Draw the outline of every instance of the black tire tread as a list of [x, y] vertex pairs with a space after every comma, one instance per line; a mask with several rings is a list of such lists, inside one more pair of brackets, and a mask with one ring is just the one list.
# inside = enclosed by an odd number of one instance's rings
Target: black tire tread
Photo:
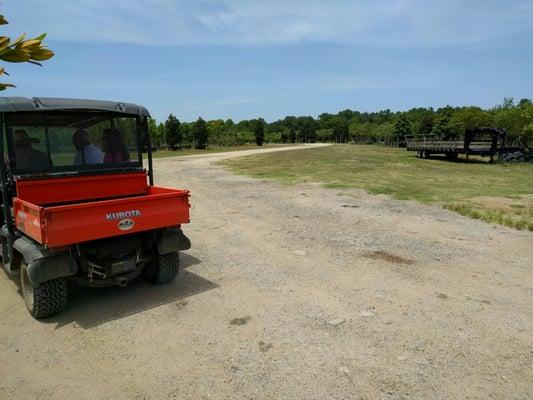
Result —
[[167, 283], [173, 280], [177, 275], [179, 271], [179, 253], [177, 252], [161, 255], [158, 256], [158, 261], [157, 270], [154, 277], [152, 281], [155, 284], [162, 284]]
[[66, 280], [61, 278], [46, 281], [41, 283], [35, 284], [33, 289], [34, 293], [34, 301], [33, 310], [30, 310], [31, 314], [37, 319], [47, 317], [59, 313], [64, 310], [67, 304], [68, 293], [67, 289]]

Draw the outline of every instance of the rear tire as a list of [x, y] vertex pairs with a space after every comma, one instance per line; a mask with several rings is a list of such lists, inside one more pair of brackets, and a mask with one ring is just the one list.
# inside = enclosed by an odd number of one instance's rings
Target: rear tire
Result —
[[68, 295], [66, 280], [63, 278], [54, 279], [36, 284], [31, 283], [28, 277], [26, 262], [22, 261], [20, 268], [20, 279], [22, 291], [25, 303], [28, 310], [33, 317], [37, 319], [44, 318], [62, 312], [67, 305]]
[[174, 252], [168, 254], [158, 255], [155, 265], [149, 266], [147, 268], [144, 275], [147, 280], [154, 284], [164, 284], [169, 282], [173, 280], [177, 275], [179, 271], [179, 252]]

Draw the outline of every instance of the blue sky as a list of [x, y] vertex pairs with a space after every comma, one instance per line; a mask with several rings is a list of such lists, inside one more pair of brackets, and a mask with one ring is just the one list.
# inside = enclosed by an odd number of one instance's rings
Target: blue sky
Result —
[[1, 0], [0, 10], [11, 23], [0, 28], [10, 37], [26, 31], [31, 37], [47, 31], [47, 44], [57, 54], [41, 68], [27, 64], [7, 65], [10, 76], [3, 79], [18, 85], [2, 95], [94, 98], [134, 102], [145, 105], [159, 121], [172, 112], [182, 120], [231, 118], [236, 121], [261, 116], [270, 121], [289, 115], [317, 115], [323, 112], [335, 112], [349, 108], [363, 111], [402, 110], [417, 106], [474, 105], [489, 107], [501, 102], [504, 96], [516, 98], [533, 97], [533, 0], [439, 0], [333, 0], [329, 1], [179, 0], [125, 1]]

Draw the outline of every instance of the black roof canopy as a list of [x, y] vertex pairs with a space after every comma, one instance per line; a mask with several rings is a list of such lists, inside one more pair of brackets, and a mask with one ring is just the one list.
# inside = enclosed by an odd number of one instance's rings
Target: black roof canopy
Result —
[[39, 111], [79, 110], [92, 110], [116, 112], [126, 114], [144, 116], [149, 116], [149, 113], [145, 107], [130, 103], [118, 102], [99, 100], [60, 98], [36, 97], [31, 98], [21, 97], [0, 97], [0, 113]]

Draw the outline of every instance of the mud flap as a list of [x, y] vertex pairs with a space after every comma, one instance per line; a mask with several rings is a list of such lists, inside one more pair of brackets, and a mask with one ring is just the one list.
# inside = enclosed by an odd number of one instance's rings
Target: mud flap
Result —
[[3, 267], [5, 271], [11, 275], [17, 275], [19, 266], [17, 262], [13, 258], [13, 238], [8, 235], [4, 235], [0, 234], [1, 247], [0, 252], [1, 250], [2, 261]]
[[158, 253], [161, 255], [168, 254], [182, 250], [187, 250], [191, 248], [191, 243], [189, 239], [184, 235], [183, 231], [179, 228], [172, 228], [161, 231], [158, 236], [157, 245]]
[[14, 241], [13, 247], [22, 254], [27, 265], [28, 277], [31, 283], [36, 284], [52, 279], [74, 275], [78, 268], [75, 259], [67, 253], [54, 253], [43, 247], [24, 237], [22, 237]]

